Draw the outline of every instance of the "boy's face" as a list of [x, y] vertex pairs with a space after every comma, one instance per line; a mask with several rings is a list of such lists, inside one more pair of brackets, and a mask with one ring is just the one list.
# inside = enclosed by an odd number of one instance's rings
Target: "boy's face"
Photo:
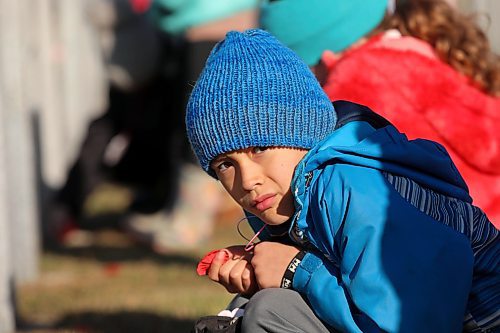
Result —
[[308, 151], [303, 149], [279, 147], [252, 147], [220, 155], [212, 161], [211, 167], [215, 172], [224, 187], [233, 198], [247, 211], [258, 217], [267, 224], [276, 225], [286, 222], [294, 214], [294, 200], [290, 188], [291, 181], [296, 166]]

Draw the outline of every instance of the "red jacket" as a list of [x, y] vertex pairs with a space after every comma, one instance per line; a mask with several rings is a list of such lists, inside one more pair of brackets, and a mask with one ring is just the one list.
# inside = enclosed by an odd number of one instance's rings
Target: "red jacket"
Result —
[[470, 80], [437, 58], [428, 44], [411, 37], [388, 38], [387, 35], [373, 38], [361, 46], [346, 52], [343, 56], [335, 61], [325, 53], [322, 60], [328, 65], [328, 76], [323, 87], [331, 100], [343, 99], [366, 105], [389, 120], [410, 138], [425, 138], [439, 142], [446, 148], [467, 183], [475, 205], [483, 209], [496, 227], [500, 228], [500, 98], [495, 98], [485, 94], [471, 84]]

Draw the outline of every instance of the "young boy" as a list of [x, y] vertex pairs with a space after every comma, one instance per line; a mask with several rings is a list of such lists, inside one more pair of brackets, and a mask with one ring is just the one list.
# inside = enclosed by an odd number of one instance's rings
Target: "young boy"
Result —
[[363, 106], [342, 101], [331, 104], [307, 66], [290, 50], [265, 31], [250, 30], [243, 33], [231, 32], [213, 50], [189, 100], [186, 121], [189, 139], [202, 168], [221, 183], [230, 194], [245, 210], [255, 231], [266, 225], [259, 242], [250, 252], [243, 246], [229, 247], [217, 255], [208, 270], [209, 278], [225, 286], [228, 291], [240, 293], [249, 297], [241, 323], [241, 332], [456, 332], [498, 326], [499, 265], [500, 251], [498, 232], [479, 209], [471, 205], [466, 185], [445, 150], [438, 144], [425, 140], [409, 141], [389, 123]]

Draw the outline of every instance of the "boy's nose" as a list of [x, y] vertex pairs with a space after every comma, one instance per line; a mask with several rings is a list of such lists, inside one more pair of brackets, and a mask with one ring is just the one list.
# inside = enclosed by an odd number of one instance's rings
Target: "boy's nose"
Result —
[[261, 168], [253, 163], [248, 163], [241, 167], [240, 172], [242, 188], [246, 191], [252, 191], [257, 186], [263, 184], [263, 176]]

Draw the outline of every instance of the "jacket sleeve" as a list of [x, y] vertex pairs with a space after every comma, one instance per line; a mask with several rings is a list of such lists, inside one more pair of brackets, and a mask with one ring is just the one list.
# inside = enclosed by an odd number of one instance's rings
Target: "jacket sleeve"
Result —
[[326, 166], [319, 179], [311, 189], [311, 199], [307, 215], [308, 227], [305, 232], [319, 250], [318, 254], [307, 253], [294, 276], [293, 287], [306, 297], [316, 314], [329, 325], [342, 332], [461, 332], [463, 319], [471, 283], [473, 258], [469, 241], [461, 234], [429, 217], [405, 201], [377, 170], [347, 165]]

